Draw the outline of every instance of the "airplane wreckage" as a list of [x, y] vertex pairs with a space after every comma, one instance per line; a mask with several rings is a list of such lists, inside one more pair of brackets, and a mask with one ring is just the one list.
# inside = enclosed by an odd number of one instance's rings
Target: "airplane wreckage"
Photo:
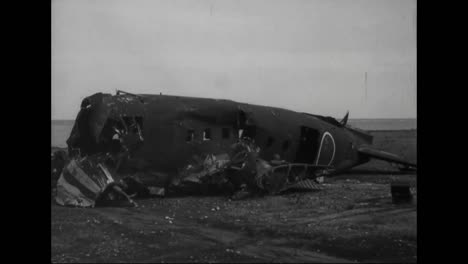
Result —
[[368, 162], [371, 158], [380, 159], [416, 170], [416, 165], [393, 154], [372, 148], [372, 135], [347, 125], [348, 113], [340, 123], [335, 118], [296, 112], [279, 108], [255, 105], [224, 100], [162, 95], [133, 94], [117, 91], [116, 95], [97, 93], [84, 99], [67, 143], [68, 157], [53, 155], [61, 165], [53, 169], [56, 189], [55, 200], [60, 205], [91, 207], [116, 201], [124, 201], [134, 205], [133, 197], [165, 196], [171, 194], [189, 194], [222, 193], [239, 198], [252, 194], [277, 194], [290, 190], [316, 189], [322, 177], [339, 174], [355, 166]]

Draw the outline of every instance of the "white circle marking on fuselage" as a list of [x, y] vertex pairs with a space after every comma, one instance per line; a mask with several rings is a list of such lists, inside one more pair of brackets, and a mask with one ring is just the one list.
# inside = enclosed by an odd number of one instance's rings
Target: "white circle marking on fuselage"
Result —
[[318, 154], [316, 161], [316, 165], [318, 165], [318, 163], [320, 156], [323, 143], [324, 140], [326, 136], [329, 136], [331, 139], [333, 143], [333, 154], [331, 159], [328, 165], [326, 166], [328, 166], [332, 163], [334, 159], [335, 153], [336, 148], [334, 139], [332, 135], [327, 131], [325, 132], [324, 132], [322, 137], [319, 149]]

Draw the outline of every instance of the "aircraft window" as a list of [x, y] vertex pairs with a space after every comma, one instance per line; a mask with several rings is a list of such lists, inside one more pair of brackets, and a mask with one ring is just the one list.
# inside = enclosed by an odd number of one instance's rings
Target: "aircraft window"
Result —
[[222, 138], [224, 139], [228, 139], [230, 136], [230, 128], [222, 128]]
[[266, 147], [267, 148], [272, 146], [274, 142], [274, 138], [270, 136], [269, 136], [267, 140]]
[[204, 141], [209, 140], [211, 140], [211, 130], [208, 128], [204, 130], [203, 133], [203, 139]]
[[191, 129], [187, 131], [187, 133], [186, 142], [190, 142], [194, 140], [195, 135], [195, 131]]
[[290, 143], [287, 139], [286, 142], [285, 140], [282, 146], [282, 150], [285, 151], [289, 148]]

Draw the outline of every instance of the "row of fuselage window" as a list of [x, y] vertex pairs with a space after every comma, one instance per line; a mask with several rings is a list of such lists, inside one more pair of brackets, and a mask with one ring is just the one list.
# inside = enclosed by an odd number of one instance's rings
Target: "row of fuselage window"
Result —
[[[203, 141], [207, 141], [212, 140], [212, 132], [210, 128], [206, 128], [205, 130], [204, 128], [202, 135], [202, 139]], [[229, 128], [222, 128], [221, 131], [221, 135], [222, 139], [229, 139], [231, 136], [231, 129]], [[191, 142], [195, 140], [195, 130], [191, 129], [190, 129], [188, 130], [187, 131], [186, 142]], [[270, 135], [265, 143], [265, 148], [269, 148], [273, 145], [275, 140]], [[290, 141], [289, 140], [285, 140], [282, 145], [282, 151], [287, 151], [290, 145]], [[242, 138], [243, 131], [241, 128], [238, 132], [238, 138]]]

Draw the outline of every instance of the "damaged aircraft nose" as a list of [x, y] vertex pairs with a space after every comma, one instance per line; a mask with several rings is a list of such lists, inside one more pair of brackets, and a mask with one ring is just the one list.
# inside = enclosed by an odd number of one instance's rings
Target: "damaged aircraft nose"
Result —
[[69, 156], [75, 156], [78, 152], [80, 156], [85, 155], [91, 155], [100, 152], [106, 152], [117, 153], [126, 150], [131, 152], [141, 145], [144, 140], [143, 135], [143, 119], [141, 113], [141, 109], [128, 107], [126, 112], [115, 106], [120, 103], [119, 98], [115, 98], [109, 95], [105, 95], [98, 93], [83, 100], [74, 126], [67, 142], [69, 149]]

